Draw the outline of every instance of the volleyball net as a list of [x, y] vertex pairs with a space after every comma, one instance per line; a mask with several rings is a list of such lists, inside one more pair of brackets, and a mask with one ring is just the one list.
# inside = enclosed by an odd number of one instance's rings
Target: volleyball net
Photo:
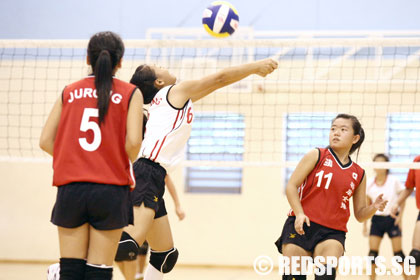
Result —
[[[192, 134], [185, 151], [185, 166], [243, 167], [248, 166], [264, 166], [291, 167], [311, 148], [327, 146], [331, 120], [339, 113], [353, 114], [359, 118], [365, 130], [366, 139], [356, 160], [364, 167], [420, 168], [419, 164], [413, 164], [412, 160], [420, 151], [420, 36], [398, 36], [390, 38], [297, 38], [238, 40], [196, 40], [190, 39], [126, 40], [122, 69], [117, 72], [117, 78], [128, 81], [137, 66], [144, 63], [156, 64], [169, 69], [180, 80], [197, 79], [227, 67], [270, 57], [279, 61], [279, 69], [265, 78], [253, 75], [240, 82], [219, 90], [194, 104], [195, 116]], [[86, 40], [0, 40], [0, 156], [2, 160], [43, 161], [49, 157], [38, 148], [40, 132], [53, 104], [66, 85], [86, 76], [90, 70], [86, 64]], [[392, 163], [372, 165], [371, 158], [376, 153], [390, 154]]]

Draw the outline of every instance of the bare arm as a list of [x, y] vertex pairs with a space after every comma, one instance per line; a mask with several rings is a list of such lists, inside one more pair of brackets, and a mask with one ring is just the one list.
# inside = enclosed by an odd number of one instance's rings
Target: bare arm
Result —
[[[404, 190], [400, 192], [397, 202], [392, 207], [391, 212], [391, 216], [394, 218], [398, 217], [396, 215], [398, 211], [398, 210], [401, 206], [401, 213], [403, 210], [403, 204], [405, 207], [405, 202], [406, 200], [414, 190], [413, 188], [405, 188]], [[399, 217], [401, 214], [400, 212], [400, 214]]]
[[287, 198], [292, 209], [296, 216], [295, 227], [296, 231], [300, 234], [304, 234], [303, 227], [304, 221], [309, 226], [310, 224], [309, 219], [305, 216], [304, 212], [299, 196], [298, 189], [299, 187], [308, 175], [314, 168], [319, 158], [319, 150], [315, 149], [308, 152], [301, 160], [292, 174], [287, 184], [286, 191]]
[[214, 74], [209, 75], [199, 80], [192, 80], [180, 82], [171, 89], [171, 94], [168, 96], [170, 103], [177, 107], [181, 107], [190, 99], [194, 102], [206, 96], [216, 90], [241, 80], [253, 74], [256, 74], [264, 77], [274, 71], [278, 67], [278, 63], [271, 59], [265, 59], [254, 62], [226, 68]]
[[185, 214], [181, 207], [180, 201], [174, 184], [172, 180], [168, 174], [167, 174], [165, 178], [165, 183], [168, 190], [173, 200], [175, 206], [177, 217], [178, 215], [179, 220], [183, 220], [185, 218]]
[[126, 138], [125, 149], [131, 161], [134, 162], [136, 159], [140, 149], [142, 141], [143, 117], [143, 99], [142, 95], [138, 89], [134, 93], [130, 102], [127, 117], [127, 125]]
[[353, 198], [354, 214], [357, 221], [363, 222], [371, 218], [375, 214], [377, 210], [383, 211], [386, 205], [387, 201], [382, 198], [382, 194], [378, 196], [372, 204], [367, 205], [366, 198], [366, 179], [365, 175], [362, 181], [356, 190]]
[[40, 138], [39, 144], [41, 149], [53, 156], [54, 144], [56, 136], [61, 115], [62, 108], [62, 104], [61, 95], [56, 101], [43, 128]]
[[[365, 237], [369, 236], [368, 228], [367, 224], [367, 220], [363, 221], [363, 234]], [[366, 196], [367, 205], [371, 205], [372, 203], [372, 201], [369, 196]]]

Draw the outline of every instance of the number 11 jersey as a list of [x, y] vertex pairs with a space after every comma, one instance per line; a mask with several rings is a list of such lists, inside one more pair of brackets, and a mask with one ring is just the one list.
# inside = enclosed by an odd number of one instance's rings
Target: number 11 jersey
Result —
[[[345, 166], [340, 162], [332, 149], [328, 148], [318, 148], [319, 152], [319, 157], [316, 165], [299, 188], [299, 195], [305, 215], [312, 221], [326, 227], [347, 232], [347, 223], [350, 216], [349, 201], [360, 184], [364, 176], [364, 170], [349, 158], [349, 162]], [[288, 215], [294, 215], [292, 209]]]

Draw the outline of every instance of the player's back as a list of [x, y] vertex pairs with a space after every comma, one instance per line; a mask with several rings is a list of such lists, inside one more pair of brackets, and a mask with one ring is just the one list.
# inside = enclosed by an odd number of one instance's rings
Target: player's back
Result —
[[60, 122], [54, 147], [54, 175], [53, 184], [57, 186], [73, 182], [90, 182], [119, 185], [132, 185], [132, 180], [130, 163], [125, 148], [126, 127], [128, 108], [131, 97], [136, 87], [130, 84], [114, 78], [108, 109], [103, 122], [99, 125], [98, 120], [97, 95], [93, 75], [66, 86], [62, 94], [62, 109]]

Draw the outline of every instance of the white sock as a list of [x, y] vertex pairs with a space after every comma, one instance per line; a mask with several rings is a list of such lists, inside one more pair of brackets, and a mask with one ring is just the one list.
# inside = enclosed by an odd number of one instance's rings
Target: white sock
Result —
[[158, 270], [152, 265], [149, 264], [146, 269], [145, 276], [144, 275], [144, 280], [163, 280], [163, 273]]

